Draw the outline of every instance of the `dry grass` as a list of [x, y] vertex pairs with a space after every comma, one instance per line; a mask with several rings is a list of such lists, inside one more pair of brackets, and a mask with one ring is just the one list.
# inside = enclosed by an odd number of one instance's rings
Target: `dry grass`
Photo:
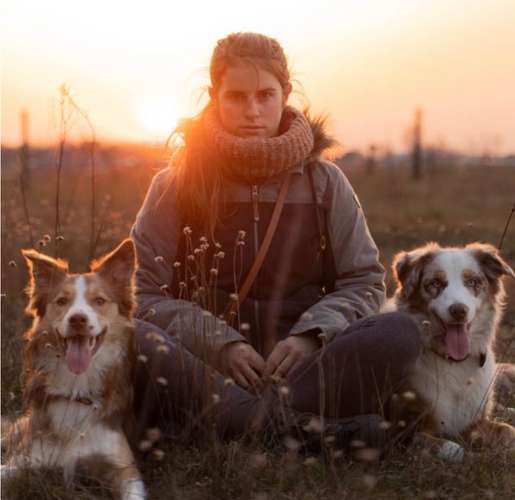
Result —
[[[212, 442], [200, 448], [168, 444], [161, 461], [152, 456], [140, 457], [145, 481], [152, 498], [202, 499], [207, 498], [283, 499], [426, 498], [512, 498], [515, 490], [515, 458], [488, 448], [470, 457], [462, 465], [449, 465], [416, 450], [396, 450], [383, 462], [366, 464], [342, 459], [330, 459], [324, 463], [289, 454], [273, 453], [257, 445]], [[380, 170], [368, 177], [359, 171], [347, 172], [363, 204], [371, 230], [381, 251], [382, 261], [388, 267], [394, 253], [434, 239], [444, 245], [462, 244], [476, 240], [498, 244], [507, 217], [514, 203], [515, 169], [466, 169], [434, 168], [430, 174], [415, 184], [404, 169]], [[23, 292], [27, 276], [19, 250], [27, 245], [28, 237], [17, 179], [4, 177], [2, 188], [2, 335], [2, 413], [15, 416], [21, 407], [20, 388], [20, 363], [21, 335], [30, 322], [23, 314], [25, 299]], [[97, 249], [98, 254], [111, 248], [126, 236], [152, 175], [155, 158], [136, 168], [105, 167], [98, 175], [99, 221], [104, 220], [104, 230]], [[63, 170], [62, 228], [64, 239], [57, 248], [60, 255], [70, 260], [72, 269], [84, 271], [89, 247], [89, 211], [87, 172], [69, 168]], [[44, 474], [28, 473], [18, 480], [4, 486], [4, 498], [78, 499], [109, 498], [109, 492], [97, 482], [86, 478], [71, 489], [66, 488], [58, 474], [49, 472]], [[32, 176], [28, 198], [34, 236], [38, 240], [48, 233], [52, 240], [42, 249], [52, 255], [56, 249], [53, 232], [54, 216], [53, 206], [55, 175], [51, 169], [43, 169]], [[500, 360], [515, 361], [515, 283], [507, 286], [510, 297], [497, 348]], [[503, 245], [503, 255], [511, 265], [515, 265], [515, 220]], [[514, 414], [506, 413], [500, 417], [515, 424]], [[503, 403], [515, 407], [515, 395]]]

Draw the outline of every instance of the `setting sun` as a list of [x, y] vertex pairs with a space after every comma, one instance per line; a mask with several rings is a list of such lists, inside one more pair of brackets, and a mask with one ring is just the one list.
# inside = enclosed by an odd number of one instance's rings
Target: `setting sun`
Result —
[[168, 136], [173, 130], [176, 127], [179, 117], [172, 104], [168, 105], [163, 99], [163, 102], [143, 102], [141, 107], [137, 116], [138, 121], [141, 125], [148, 139], [155, 140]]

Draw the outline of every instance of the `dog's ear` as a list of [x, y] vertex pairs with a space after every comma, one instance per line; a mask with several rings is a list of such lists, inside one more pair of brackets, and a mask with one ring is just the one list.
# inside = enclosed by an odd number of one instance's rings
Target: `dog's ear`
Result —
[[415, 266], [416, 259], [412, 256], [413, 252], [407, 252], [403, 251], [396, 254], [394, 257], [392, 265], [392, 271], [397, 287], [405, 297], [411, 296], [417, 286], [420, 276], [420, 265], [417, 273]]
[[135, 252], [133, 243], [131, 239], [125, 239], [116, 249], [91, 263], [91, 270], [101, 275], [107, 279], [118, 284], [130, 284], [135, 270]]
[[91, 270], [99, 275], [110, 284], [111, 287], [116, 294], [119, 301], [121, 314], [127, 315], [131, 312], [134, 306], [134, 302], [133, 281], [136, 264], [134, 245], [131, 239], [125, 239], [118, 247], [108, 254], [92, 262], [90, 266]]
[[439, 245], [435, 243], [430, 243], [425, 246], [409, 252], [402, 251], [395, 255], [392, 264], [392, 272], [398, 288], [404, 297], [409, 297], [418, 289], [424, 266], [432, 259], [435, 250], [439, 248]]
[[473, 243], [466, 246], [466, 248], [471, 250], [481, 267], [486, 277], [490, 284], [496, 283], [498, 279], [505, 275], [515, 278], [515, 273], [511, 267], [500, 257], [498, 249], [492, 245], [489, 244]]
[[29, 303], [26, 310], [27, 314], [36, 315], [42, 317], [45, 313], [48, 297], [50, 290], [61, 282], [66, 277], [68, 270], [67, 263], [59, 259], [54, 259], [33, 249], [24, 249], [22, 252], [27, 264], [29, 272], [29, 284], [27, 288], [27, 292], [29, 296]]

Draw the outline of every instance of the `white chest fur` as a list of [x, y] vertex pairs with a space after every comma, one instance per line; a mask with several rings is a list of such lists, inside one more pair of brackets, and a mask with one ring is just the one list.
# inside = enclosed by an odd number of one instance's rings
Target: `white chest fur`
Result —
[[462, 362], [450, 362], [430, 352], [423, 354], [415, 366], [411, 380], [415, 390], [430, 406], [429, 410], [437, 425], [439, 434], [448, 437], [456, 437], [466, 430], [471, 424], [484, 417], [488, 412], [493, 393], [493, 384], [496, 373], [496, 366], [493, 354], [490, 350], [487, 354], [485, 363], [481, 368], [477, 357], [470, 358]]
[[49, 413], [54, 431], [64, 436], [69, 434], [78, 435], [85, 432], [94, 426], [98, 421], [98, 410], [95, 404], [88, 405], [73, 401], [62, 399], [52, 402], [49, 406]]

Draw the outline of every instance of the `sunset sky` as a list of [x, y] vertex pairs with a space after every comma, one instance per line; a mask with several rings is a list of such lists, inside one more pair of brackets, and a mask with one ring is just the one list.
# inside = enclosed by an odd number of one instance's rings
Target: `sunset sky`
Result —
[[[295, 1], [291, 0], [227, 1], [98, 1], [19, 0], [3, 2], [0, 24], [2, 51], [2, 144], [17, 145], [20, 140], [19, 113], [25, 108], [30, 114], [30, 139], [33, 144], [53, 143], [57, 136], [58, 87], [66, 82], [78, 104], [87, 111], [100, 140], [163, 142], [179, 117], [198, 112], [202, 88], [207, 85], [209, 58], [216, 40], [233, 31], [258, 31], [278, 38], [287, 52], [296, 79], [302, 83], [304, 98], [294, 97], [292, 104], [310, 104], [313, 111], [328, 113], [332, 130], [346, 149], [366, 148], [371, 142], [396, 150], [405, 149], [407, 132], [417, 106], [424, 110], [424, 142], [441, 144], [473, 153], [515, 154], [515, 2], [511, 0], [385, 0]], [[87, 139], [87, 131], [78, 121], [75, 131], [76, 137]]]

